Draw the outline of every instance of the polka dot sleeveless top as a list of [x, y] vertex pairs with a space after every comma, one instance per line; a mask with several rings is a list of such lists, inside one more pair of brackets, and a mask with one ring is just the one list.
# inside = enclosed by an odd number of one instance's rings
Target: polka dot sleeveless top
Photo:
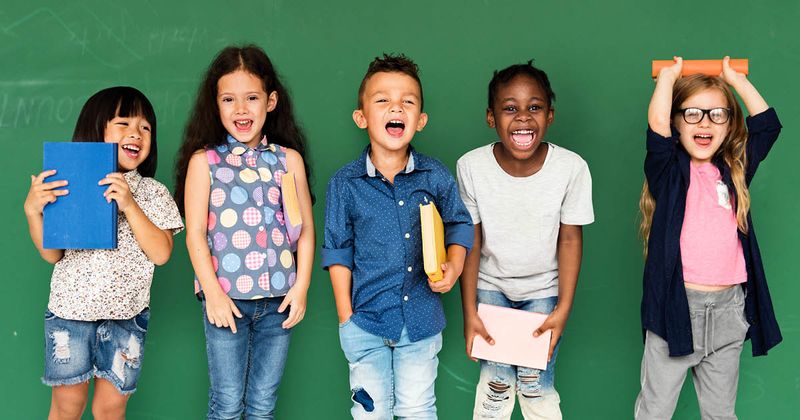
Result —
[[[281, 180], [286, 171], [285, 147], [268, 143], [265, 136], [254, 150], [228, 135], [226, 144], [206, 150], [211, 180], [207, 232], [207, 238], [213, 264], [220, 286], [232, 299], [247, 300], [284, 296], [295, 282], [296, 272], [294, 256], [290, 249], [281, 204]], [[200, 285], [195, 277], [195, 293], [200, 292]]]

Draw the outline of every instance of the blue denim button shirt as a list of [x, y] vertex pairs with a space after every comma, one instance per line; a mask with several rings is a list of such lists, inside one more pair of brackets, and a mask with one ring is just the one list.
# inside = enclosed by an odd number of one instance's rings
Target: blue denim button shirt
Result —
[[352, 270], [352, 322], [368, 332], [387, 339], [398, 340], [405, 324], [411, 341], [417, 341], [441, 332], [446, 324], [440, 297], [429, 288], [423, 266], [419, 206], [433, 200], [441, 215], [445, 226], [445, 245], [455, 244], [470, 249], [475, 238], [470, 216], [459, 196], [457, 185], [451, 174], [441, 162], [417, 153], [410, 147], [408, 164], [405, 169], [396, 175], [393, 184], [384, 178], [369, 160], [367, 146], [358, 159], [341, 168], [330, 180], [327, 188], [324, 244], [321, 255], [322, 265], [325, 269], [333, 265], [342, 265]]
[[[643, 330], [649, 330], [663, 338], [668, 344], [670, 356], [681, 356], [693, 353], [692, 327], [684, 284], [680, 250], [680, 236], [685, 212], [686, 198], [690, 177], [690, 155], [678, 144], [679, 135], [673, 126], [671, 138], [666, 138], [648, 129], [647, 134], [647, 153], [644, 166], [644, 170], [650, 191], [656, 202], [648, 244], [648, 256], [645, 266], [641, 315]], [[751, 339], [753, 356], [764, 355], [783, 339], [774, 314], [751, 214], [747, 214], [748, 234], [739, 233], [745, 259], [748, 277], [746, 284], [745, 315], [751, 325], [747, 335]], [[767, 155], [777, 139], [781, 125], [773, 108], [747, 118], [748, 136], [746, 147], [747, 164], [745, 181], [749, 185], [760, 163]], [[721, 158], [717, 157], [712, 161], [719, 169], [723, 180], [735, 198], [735, 187], [732, 182], [730, 170]]]

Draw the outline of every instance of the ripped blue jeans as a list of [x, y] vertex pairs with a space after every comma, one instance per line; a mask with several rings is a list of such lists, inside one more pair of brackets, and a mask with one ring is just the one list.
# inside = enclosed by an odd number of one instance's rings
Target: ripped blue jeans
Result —
[[[480, 378], [477, 386], [473, 417], [475, 419], [510, 419], [518, 395], [521, 410], [525, 419], [561, 419], [560, 398], [554, 387], [554, 370], [558, 349], [557, 345], [545, 371], [480, 360]], [[529, 311], [550, 314], [557, 304], [557, 297], [552, 297], [522, 301], [511, 301], [502, 292], [478, 289], [477, 294], [477, 302]]]
[[349, 365], [352, 406], [351, 413], [354, 420], [371, 419], [432, 419], [437, 419], [435, 402], [434, 383], [437, 376], [438, 354], [442, 346], [442, 333], [414, 342], [410, 341], [407, 331], [403, 328], [400, 339], [396, 341], [380, 337], [363, 330], [350, 319], [340, 325], [339, 334], [342, 348]]
[[106, 379], [122, 394], [129, 394], [135, 391], [142, 364], [145, 337], [150, 315], [149, 309], [144, 309], [141, 313], [128, 320], [111, 320], [83, 321], [63, 319], [47, 310], [45, 314], [45, 368], [42, 380], [44, 384], [51, 386], [72, 385], [85, 382], [94, 377]]

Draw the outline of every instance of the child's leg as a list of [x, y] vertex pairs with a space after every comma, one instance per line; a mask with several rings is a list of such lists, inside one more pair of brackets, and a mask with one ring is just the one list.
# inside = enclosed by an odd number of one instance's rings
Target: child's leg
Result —
[[236, 300], [235, 304], [244, 317], [240, 318], [233, 317], [236, 323], [237, 333], [233, 334], [228, 327], [217, 327], [209, 322], [205, 310], [205, 300], [202, 305], [202, 312], [206, 341], [210, 384], [209, 397], [208, 419], [228, 419], [240, 417], [244, 406], [244, 393], [246, 381], [246, 370], [248, 365], [249, 349], [254, 310], [256, 305], [254, 301]]
[[[141, 369], [145, 340], [150, 314], [150, 310], [146, 309], [133, 318], [126, 320], [106, 320], [101, 322], [97, 328], [97, 334], [95, 362], [95, 377], [103, 379], [115, 387], [117, 394], [126, 395], [135, 392]], [[127, 399], [115, 399], [112, 395], [109, 399], [109, 409], [115, 410], [113, 400], [117, 403], [127, 401]], [[95, 402], [93, 402], [93, 413], [95, 413]], [[95, 396], [99, 395], [95, 390]]]
[[436, 411], [434, 385], [437, 376], [438, 360], [437, 355], [442, 346], [442, 333], [412, 343], [404, 327], [399, 341], [394, 345], [392, 354], [393, 360], [392, 365], [395, 382], [394, 391], [395, 401], [393, 414], [399, 418], [428, 419], [437, 419]]
[[250, 366], [248, 372], [247, 386], [245, 392], [245, 404], [244, 417], [248, 419], [273, 419], [278, 389], [283, 373], [288, 353], [291, 330], [284, 330], [281, 325], [288, 318], [289, 312], [288, 308], [283, 314], [276, 311], [284, 298], [266, 298], [259, 300], [254, 316], [251, 335]]
[[121, 420], [125, 418], [126, 407], [130, 394], [122, 394], [114, 384], [107, 380], [98, 377], [95, 381], [93, 398], [92, 403], [92, 415], [95, 420]]
[[697, 351], [697, 342], [695, 342], [695, 351], [692, 355], [677, 357], [670, 357], [667, 342], [654, 333], [647, 331], [641, 367], [641, 390], [636, 400], [634, 416], [637, 420], [648, 419], [670, 419], [675, 409], [681, 389], [685, 379], [687, 370], [697, 364], [703, 356], [702, 351]]
[[[558, 350], [560, 346], [560, 342], [556, 346], [549, 362], [544, 370], [521, 367], [517, 367], [517, 392], [522, 413], [526, 420], [542, 419], [549, 420], [562, 419], [560, 408], [560, 397], [554, 386], [555, 366]], [[544, 298], [527, 300], [518, 304], [516, 302], [511, 306], [517, 309], [533, 312], [548, 314], [554, 310], [557, 303], [557, 297]]]
[[84, 382], [79, 384], [55, 386], [52, 389], [52, 393], [50, 411], [48, 417], [49, 420], [57, 420], [80, 419], [88, 401], [88, 382]]
[[51, 407], [49, 419], [79, 419], [85, 409], [88, 398], [88, 382], [94, 374], [93, 353], [97, 323], [62, 319], [46, 310], [45, 315], [45, 366], [44, 375], [42, 379], [43, 383], [52, 387]]
[[369, 419], [392, 419], [393, 399], [392, 350], [384, 339], [364, 331], [353, 322], [349, 320], [340, 325], [339, 331], [341, 347], [348, 361], [350, 373], [349, 377], [353, 403], [351, 414], [354, 420]]
[[708, 299], [709, 306], [708, 317], [704, 319], [703, 338], [708, 340], [709, 347], [708, 354], [693, 370], [694, 383], [702, 418], [725, 419], [736, 419], [735, 406], [738, 385], [740, 357], [746, 333], [749, 327], [744, 318], [744, 294], [741, 287], [735, 286], [729, 289], [716, 293]]
[[517, 381], [516, 374], [516, 367], [510, 365], [480, 360], [480, 378], [477, 387], [473, 415], [473, 419], [510, 419], [514, 407]]

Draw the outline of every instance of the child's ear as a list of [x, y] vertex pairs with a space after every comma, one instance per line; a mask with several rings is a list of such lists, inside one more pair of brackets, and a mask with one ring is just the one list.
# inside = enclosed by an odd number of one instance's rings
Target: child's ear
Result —
[[355, 123], [359, 128], [363, 129], [367, 128], [367, 120], [362, 110], [361, 109], [357, 109], [353, 111], [352, 117]]
[[271, 112], [276, 108], [278, 101], [278, 96], [277, 91], [273, 91], [268, 95], [267, 108], [267, 112]]
[[547, 120], [547, 124], [548, 126], [553, 123], [555, 110], [554, 108], [550, 107], [548, 114]]
[[423, 129], [426, 125], [428, 121], [428, 115], [425, 113], [421, 113], [418, 120], [416, 130], [417, 131], [419, 132], [423, 130]]
[[486, 117], [487, 124], [490, 128], [494, 128], [496, 127], [495, 120], [492, 110], [487, 108], [487, 112]]

